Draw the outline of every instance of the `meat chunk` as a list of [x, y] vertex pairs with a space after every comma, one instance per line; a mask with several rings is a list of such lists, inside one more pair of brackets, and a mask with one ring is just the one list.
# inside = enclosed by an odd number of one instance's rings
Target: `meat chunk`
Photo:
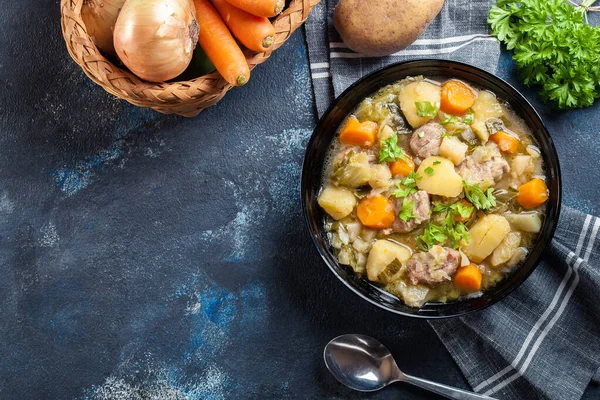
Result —
[[422, 126], [415, 130], [410, 140], [410, 148], [416, 156], [422, 159], [439, 154], [439, 150], [442, 140], [442, 136], [445, 132], [445, 130], [438, 122], [431, 122]]
[[426, 191], [421, 190], [406, 197], [406, 201], [414, 203], [412, 210], [412, 215], [416, 218], [412, 218], [405, 222], [401, 219], [398, 216], [404, 202], [404, 198], [400, 198], [395, 201], [396, 213], [396, 218], [392, 226], [392, 231], [405, 233], [413, 230], [430, 219], [430, 203], [429, 196]]
[[438, 246], [434, 246], [427, 252], [420, 252], [413, 254], [407, 265], [409, 279], [413, 285], [421, 283], [431, 286], [444, 281], [450, 280], [452, 275], [455, 273], [460, 263], [460, 253], [456, 250], [450, 248]]
[[491, 186], [496, 181], [500, 180], [504, 174], [510, 171], [510, 166], [499, 150], [495, 143], [489, 143], [475, 149], [471, 155], [466, 157], [464, 161], [456, 167], [456, 171], [463, 179], [469, 183], [478, 183], [487, 182], [487, 186]]

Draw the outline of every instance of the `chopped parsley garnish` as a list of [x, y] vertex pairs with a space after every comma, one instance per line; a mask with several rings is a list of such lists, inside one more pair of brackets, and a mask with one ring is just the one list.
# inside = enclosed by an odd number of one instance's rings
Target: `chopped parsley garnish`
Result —
[[437, 115], [439, 108], [439, 102], [436, 102], [432, 103], [428, 101], [423, 101], [421, 102], [415, 102], [415, 104], [417, 111], [417, 115], [421, 117], [434, 117]]
[[451, 242], [451, 246], [454, 248], [458, 248], [461, 240], [465, 240], [468, 244], [470, 236], [466, 227], [462, 221], [457, 221], [455, 216], [459, 215], [461, 220], [470, 217], [474, 211], [474, 207], [470, 206], [467, 206], [461, 202], [457, 202], [448, 207], [448, 212], [444, 220], [443, 225], [446, 229], [446, 234]]
[[402, 148], [398, 146], [398, 139], [397, 134], [393, 133], [391, 137], [381, 142], [380, 156], [379, 159], [380, 163], [387, 162], [393, 162], [398, 159], [407, 160], [406, 154]]
[[496, 201], [493, 192], [493, 188], [488, 188], [486, 192], [481, 189], [478, 184], [470, 184], [464, 181], [463, 180], [464, 191], [467, 198], [478, 210], [488, 210], [496, 206]]
[[444, 125], [457, 123], [459, 122], [459, 118], [457, 116], [444, 113], [443, 112], [444, 120], [440, 121], [440, 125]]
[[422, 179], [422, 177], [417, 173], [413, 171], [411, 171], [408, 176], [401, 181], [403, 185], [412, 187], [416, 187], [416, 182]]
[[420, 248], [424, 250], [429, 250], [433, 245], [440, 244], [444, 244], [448, 242], [451, 247], [458, 248], [462, 239], [468, 243], [470, 236], [468, 230], [463, 222], [454, 220], [457, 214], [463, 219], [468, 218], [474, 211], [474, 207], [468, 206], [460, 202], [452, 204], [437, 203], [434, 207], [433, 212], [447, 213], [441, 225], [437, 225], [430, 223], [421, 236], [417, 238], [417, 242]]
[[446, 227], [446, 233], [448, 238], [451, 242], [451, 247], [456, 249], [460, 247], [461, 240], [464, 240], [467, 244], [470, 240], [470, 236], [468, 231], [464, 223], [460, 222], [455, 222], [451, 225]]
[[409, 196], [411, 194], [416, 193], [417, 189], [416, 188], [416, 181], [423, 178], [412, 170], [407, 177], [403, 179], [400, 183], [396, 183], [397, 189], [392, 192], [392, 195], [398, 198], [405, 197]]
[[465, 205], [463, 202], [458, 202], [451, 204], [439, 203], [434, 206], [433, 212], [438, 212], [442, 213], [445, 212], [449, 212], [454, 218], [454, 215], [460, 215], [461, 219], [467, 218], [474, 212], [474, 207]]
[[434, 160], [433, 165], [437, 165], [441, 164], [441, 161], [435, 161]]
[[432, 210], [434, 212], [443, 212], [448, 211], [451, 205], [449, 204], [441, 203], [439, 203], [435, 205]]
[[416, 238], [418, 247], [422, 250], [427, 251], [431, 249], [434, 245], [443, 243], [447, 241], [447, 236], [444, 231], [443, 227], [434, 224], [430, 222], [425, 229], [422, 235]]
[[413, 213], [414, 201], [409, 201], [408, 202], [406, 198], [404, 198], [401, 210], [399, 214], [399, 217], [402, 221], [407, 222], [411, 219], [417, 218], [413, 215]]
[[428, 176], [433, 176], [435, 174], [435, 170], [431, 167], [427, 167], [424, 171], [425, 171], [425, 174], [426, 172]]
[[456, 202], [458, 203], [453, 204], [451, 208], [457, 215], [460, 215], [461, 219], [465, 219], [470, 217], [474, 211], [474, 207], [465, 205], [465, 204], [461, 202]]
[[416, 189], [411, 187], [407, 187], [403, 188], [400, 183], [396, 183], [396, 185], [397, 189], [392, 192], [392, 195], [397, 198], [406, 197], [410, 195], [411, 194], [416, 192]]
[[463, 122], [465, 124], [470, 125], [474, 120], [474, 113], [472, 109], [469, 109], [466, 116], [464, 117]]

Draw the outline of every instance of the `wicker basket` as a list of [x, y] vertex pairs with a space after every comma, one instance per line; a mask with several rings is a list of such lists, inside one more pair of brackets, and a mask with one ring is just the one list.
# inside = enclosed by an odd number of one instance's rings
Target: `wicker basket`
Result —
[[[232, 87], [216, 72], [188, 81], [156, 83], [144, 81], [133, 74], [116, 66], [104, 57], [92, 41], [81, 18], [81, 10], [84, 0], [61, 0], [61, 24], [68, 51], [77, 64], [79, 64], [88, 77], [101, 86], [108, 92], [137, 106], [148, 107], [165, 114], [177, 114], [192, 117], [219, 101]], [[267, 60], [273, 50], [281, 46], [297, 28], [303, 24], [313, 6], [321, 0], [292, 0], [288, 7], [273, 22], [276, 32], [274, 44], [268, 51], [263, 53], [245, 52], [250, 69]]]

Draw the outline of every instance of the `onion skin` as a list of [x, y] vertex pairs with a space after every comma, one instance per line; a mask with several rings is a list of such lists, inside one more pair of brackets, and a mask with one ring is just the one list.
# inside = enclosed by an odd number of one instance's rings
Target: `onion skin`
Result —
[[115, 54], [113, 42], [113, 30], [120, 11], [126, 0], [84, 0], [81, 11], [81, 16], [86, 28], [88, 34], [100, 50], [106, 53]]
[[191, 61], [198, 38], [198, 26], [193, 0], [127, 0], [118, 17], [114, 31], [114, 46], [117, 54], [123, 63], [135, 74], [142, 79], [153, 82], [162, 82], [175, 78], [185, 70]]

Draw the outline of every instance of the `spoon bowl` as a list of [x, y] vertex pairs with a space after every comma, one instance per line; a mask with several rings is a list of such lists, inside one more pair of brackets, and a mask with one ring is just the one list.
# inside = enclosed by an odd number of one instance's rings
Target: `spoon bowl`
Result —
[[399, 379], [398, 373], [401, 373], [390, 351], [380, 342], [368, 336], [362, 335], [343, 335], [329, 342], [324, 351], [324, 358], [327, 367], [337, 380], [352, 389], [363, 392], [369, 392], [378, 390]]
[[451, 399], [466, 400], [484, 399], [493, 400], [491, 397], [455, 388], [405, 374], [400, 370], [390, 351], [380, 342], [368, 336], [357, 334], [346, 334], [329, 341], [324, 350], [324, 360], [328, 369], [339, 382], [352, 389], [363, 392], [370, 392], [379, 390], [392, 383], [401, 381], [409, 383]]

